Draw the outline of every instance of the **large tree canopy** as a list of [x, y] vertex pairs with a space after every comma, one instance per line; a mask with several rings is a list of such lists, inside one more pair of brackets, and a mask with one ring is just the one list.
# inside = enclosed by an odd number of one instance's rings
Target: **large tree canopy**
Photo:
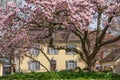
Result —
[[[0, 8], [0, 34], [1, 32], [0, 39], [0, 49], [3, 50], [3, 46], [5, 50], [12, 47], [16, 48], [16, 46], [21, 45], [18, 47], [29, 46], [30, 42], [31, 42], [30, 38], [31, 38], [29, 34], [30, 34], [29, 29], [38, 29], [39, 33], [35, 35], [34, 35], [35, 40], [33, 41], [37, 41], [42, 42], [46, 40], [46, 37], [50, 45], [48, 46], [58, 49], [64, 49], [66, 50], [67, 48], [63, 46], [55, 46], [53, 45], [54, 41], [54, 35], [52, 34], [56, 33], [60, 29], [65, 29], [64, 34], [65, 39], [69, 39], [70, 34], [72, 33], [79, 37], [80, 43], [82, 47], [82, 51], [79, 50], [74, 48], [70, 49], [68, 49], [74, 51], [80, 55], [83, 60], [83, 62], [84, 60], [89, 67], [90, 71], [95, 62], [95, 58], [99, 51], [102, 46], [118, 41], [120, 39], [120, 35], [116, 36], [115, 38], [111, 39], [104, 40], [105, 37], [107, 32], [112, 29], [115, 28], [114, 22], [115, 22], [116, 17], [120, 16], [120, 4], [119, 0], [111, 0], [113, 1], [105, 0], [26, 0], [26, 2], [23, 6], [19, 7], [19, 8], [15, 6], [15, 3], [9, 2], [7, 7], [3, 9], [4, 8]], [[97, 22], [97, 25], [96, 25], [94, 30], [90, 30], [90, 26], [89, 26], [94, 18]], [[95, 40], [91, 41], [91, 38]], [[96, 36], [91, 36], [94, 34]], [[27, 42], [24, 44], [22, 43]]]

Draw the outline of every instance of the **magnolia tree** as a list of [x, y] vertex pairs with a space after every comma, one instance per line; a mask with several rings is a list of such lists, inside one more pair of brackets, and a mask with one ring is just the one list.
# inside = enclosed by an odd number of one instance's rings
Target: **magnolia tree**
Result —
[[9, 60], [10, 64], [10, 72], [13, 72], [14, 58], [19, 58], [23, 55], [20, 53], [22, 53], [28, 49], [26, 48], [30, 46], [30, 41], [29, 43], [30, 36], [29, 38], [28, 33], [26, 29], [21, 27], [23, 26], [21, 21], [18, 20], [20, 19], [19, 16], [18, 11], [16, 10], [18, 10], [15, 3], [13, 3], [9, 2], [7, 5], [7, 7], [5, 8], [0, 7], [0, 56], [3, 57], [7, 58]]
[[[29, 58], [34, 60], [37, 61], [36, 59], [31, 56], [32, 55], [25, 53], [28, 51], [32, 48], [36, 48], [36, 49], [40, 50], [50, 63], [51, 64], [50, 60], [46, 55], [42, 48], [34, 47], [33, 47], [34, 45], [37, 34], [33, 35], [29, 29], [31, 28], [28, 27], [29, 23], [28, 24], [24, 21], [26, 20], [25, 14], [22, 14], [21, 9], [23, 8], [17, 8], [19, 7], [15, 5], [17, 4], [13, 2], [8, 2], [6, 6], [7, 7], [0, 7], [0, 54], [1, 58], [5, 57], [6, 58], [9, 60], [10, 64], [10, 70], [11, 74], [13, 72], [13, 68], [15, 63], [15, 58], [19, 59], [19, 63], [20, 63], [20, 59], [21, 57], [24, 58], [24, 56], [29, 57]], [[42, 66], [48, 71], [50, 71], [43, 65], [44, 64], [38, 63]], [[19, 65], [19, 69], [20, 71], [20, 67]], [[33, 36], [35, 37], [30, 37]], [[24, 7], [23, 9], [25, 9]]]
[[[2, 36], [6, 36], [2, 34], [4, 34], [7, 28], [8, 30], [10, 26], [10, 35], [11, 33], [12, 32], [19, 32], [19, 30], [25, 30], [25, 32], [26, 34], [28, 30], [32, 28], [39, 30], [39, 33], [33, 36], [36, 36], [34, 37], [35, 42], [48, 42], [50, 47], [58, 49], [63, 49], [73, 51], [80, 55], [81, 59], [87, 64], [87, 68], [90, 70], [92, 70], [96, 60], [95, 61], [96, 56], [101, 48], [106, 45], [117, 41], [120, 39], [120, 35], [119, 35], [114, 38], [105, 40], [106, 39], [104, 39], [108, 31], [114, 28], [115, 28], [114, 23], [113, 23], [116, 17], [120, 16], [120, 4], [118, 0], [114, 0], [110, 2], [111, 1], [105, 0], [45, 0], [25, 0], [26, 2], [27, 3], [23, 6], [22, 7], [8, 10], [5, 10], [9, 13], [7, 13], [1, 9], [1, 13], [5, 13], [1, 15], [0, 23], [1, 31]], [[63, 33], [64, 37], [65, 40], [69, 41], [69, 38], [71, 33], [78, 37], [79, 38], [82, 50], [82, 51], [78, 49], [74, 48], [67, 48], [64, 46], [58, 46], [53, 44], [54, 42], [54, 34], [58, 32], [59, 30], [60, 29], [64, 29]], [[27, 38], [29, 35], [26, 37], [22, 39], [23, 38], [18, 38], [20, 37], [24, 37], [20, 32], [19, 36], [17, 34], [16, 37], [15, 42], [16, 42], [20, 41], [18, 39], [22, 40], [23, 42], [23, 39], [28, 42], [29, 39]], [[94, 30], [91, 30], [89, 26], [94, 18], [97, 22], [97, 25], [96, 25]], [[9, 38], [5, 37], [3, 38], [1, 38], [1, 40], [6, 39], [11, 41]], [[12, 31], [14, 25], [18, 26], [14, 29], [16, 30]], [[10, 4], [10, 6], [8, 8], [11, 6], [14, 8], [13, 4]], [[11, 20], [13, 24], [10, 24], [9, 21], [11, 22]], [[2, 30], [3, 29], [4, 29], [5, 26], [5, 29], [3, 33]], [[9, 22], [9, 27], [7, 24], [6, 26], [6, 22], [8, 24]], [[15, 44], [14, 43], [10, 45], [12, 46]], [[94, 34], [96, 36], [91, 36]], [[93, 39], [91, 42], [91, 38]], [[11, 17], [12, 19], [12, 20], [10, 19]], [[4, 19], [1, 18], [3, 17]], [[11, 16], [10, 14], [11, 12]]]
[[[87, 68], [90, 70], [92, 70], [96, 60], [95, 61], [96, 56], [101, 48], [106, 45], [109, 44], [113, 43], [119, 40], [120, 39], [120, 35], [117, 36], [111, 39], [108, 38], [107, 41], [105, 38], [106, 34], [111, 30], [114, 28], [115, 28], [114, 21], [116, 17], [120, 16], [120, 4], [118, 0], [109, 1], [107, 0], [46, 0], [48, 1], [40, 0], [27, 0], [27, 4], [29, 4], [29, 6], [24, 6], [28, 9], [22, 9], [21, 11], [22, 13], [27, 15], [26, 19], [26, 23], [28, 23], [29, 27], [41, 28], [45, 28], [41, 30], [40, 29], [40, 33], [36, 39], [39, 41], [44, 40], [46, 37], [48, 40], [50, 48], [51, 47], [58, 49], [62, 49], [74, 51], [78, 54], [79, 54], [82, 60], [87, 64]], [[75, 36], [79, 37], [80, 42], [82, 49], [82, 51], [75, 48], [67, 48], [63, 46], [59, 46], [53, 45], [54, 41], [54, 33], [57, 33], [57, 29], [58, 31], [60, 29], [65, 29], [64, 34], [64, 38], [69, 41], [69, 38], [71, 33], [75, 34]], [[94, 30], [91, 30], [89, 26], [94, 19], [97, 21], [97, 25], [96, 25]], [[91, 36], [94, 34], [96, 36]], [[91, 38], [93, 39], [91, 42]]]

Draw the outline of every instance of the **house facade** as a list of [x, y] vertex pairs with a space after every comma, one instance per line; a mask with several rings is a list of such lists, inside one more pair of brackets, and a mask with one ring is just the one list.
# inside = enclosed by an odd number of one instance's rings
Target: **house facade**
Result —
[[[59, 51], [55, 49], [47, 47], [47, 45], [41, 45], [44, 50], [43, 50], [48, 57], [52, 62], [54, 66], [56, 71], [65, 70], [73, 69], [77, 67], [78, 65], [80, 68], [84, 68], [85, 67], [85, 63], [84, 62], [80, 60], [80, 56], [77, 54], [73, 52], [67, 52], [64, 50], [59, 50]], [[27, 53], [32, 55], [30, 56], [33, 58], [28, 57], [23, 57], [25, 58], [20, 61], [20, 65], [16, 65], [16, 70], [20, 69], [20, 71], [25, 72], [37, 71], [38, 72], [45, 72], [46, 70], [45, 68], [40, 65], [40, 63], [43, 64], [50, 72], [51, 68], [50, 63], [43, 54], [43, 53], [34, 49], [31, 50]], [[74, 43], [69, 43], [65, 46], [73, 47], [80, 46]], [[59, 45], [66, 45], [63, 43], [59, 43]], [[35, 60], [31, 59], [34, 58]], [[38, 61], [35, 61], [36, 59]]]
[[[50, 72], [53, 67], [51, 67], [50, 63], [46, 57], [45, 56], [46, 55], [54, 66], [54, 70], [58, 71], [63, 70], [68, 70], [73, 69], [79, 66], [81, 69], [85, 68], [86, 64], [81, 60], [80, 55], [72, 51], [67, 51], [62, 49], [60, 50], [55, 49], [48, 47], [48, 44], [47, 43], [39, 44], [40, 43], [34, 45], [34, 46], [41, 49], [42, 47], [42, 49], [45, 54], [45, 55], [39, 50], [34, 48], [32, 48], [27, 52], [25, 53], [31, 57], [25, 56], [23, 57], [25, 58], [16, 61], [16, 71], [29, 72], [34, 71], [39, 72], [43, 72], [47, 71], [44, 67], [39, 64], [41, 64], [45, 66]], [[61, 31], [58, 32], [58, 33], [54, 35], [55, 39], [54, 45], [67, 47], [68, 48], [76, 48], [80, 50], [81, 50], [81, 46], [79, 38], [77, 37], [73, 34], [70, 35], [73, 37], [70, 37], [69, 41], [65, 41], [62, 37], [63, 32]], [[33, 33], [35, 33], [34, 31]]]

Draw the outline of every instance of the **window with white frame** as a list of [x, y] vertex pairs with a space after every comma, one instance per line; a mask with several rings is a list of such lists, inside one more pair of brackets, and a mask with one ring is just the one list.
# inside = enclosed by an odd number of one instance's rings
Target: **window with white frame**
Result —
[[48, 47], [48, 54], [58, 54], [58, 50], [53, 48]]
[[29, 50], [29, 53], [33, 55], [37, 55], [35, 56], [39, 55], [40, 52], [39, 47], [40, 49], [40, 45], [35, 45], [34, 47]]
[[[69, 49], [76, 48], [76, 45], [70, 44], [69, 44], [65, 47]], [[70, 50], [67, 50], [66, 53], [69, 54], [75, 54], [75, 52]]]
[[77, 67], [77, 61], [71, 60], [67, 61], [66, 62], [66, 69], [73, 69]]
[[28, 69], [32, 71], [40, 70], [40, 62], [36, 61], [30, 61], [28, 64]]

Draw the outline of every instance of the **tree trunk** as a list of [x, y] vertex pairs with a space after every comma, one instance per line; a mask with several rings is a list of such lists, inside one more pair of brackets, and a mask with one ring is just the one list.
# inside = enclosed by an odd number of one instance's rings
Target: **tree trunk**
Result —
[[14, 61], [14, 50], [12, 50], [10, 56], [9, 55], [10, 67], [10, 72], [11, 74], [15, 72], [15, 68]]
[[[19, 56], [19, 68], [18, 72], [21, 72], [20, 64], [20, 60], [21, 60]], [[19, 55], [20, 55], [20, 54], [19, 53]]]
[[91, 59], [92, 60], [87, 60], [86, 64], [87, 64], [86, 68], [84, 69], [90, 71], [94, 71], [95, 62], [94, 58], [93, 60]]
[[14, 73], [13, 72], [13, 61], [11, 55], [10, 57], [10, 74]]
[[51, 67], [50, 71], [53, 72], [54, 72], [56, 68], [54, 64], [50, 64], [51, 66], [49, 67]]

